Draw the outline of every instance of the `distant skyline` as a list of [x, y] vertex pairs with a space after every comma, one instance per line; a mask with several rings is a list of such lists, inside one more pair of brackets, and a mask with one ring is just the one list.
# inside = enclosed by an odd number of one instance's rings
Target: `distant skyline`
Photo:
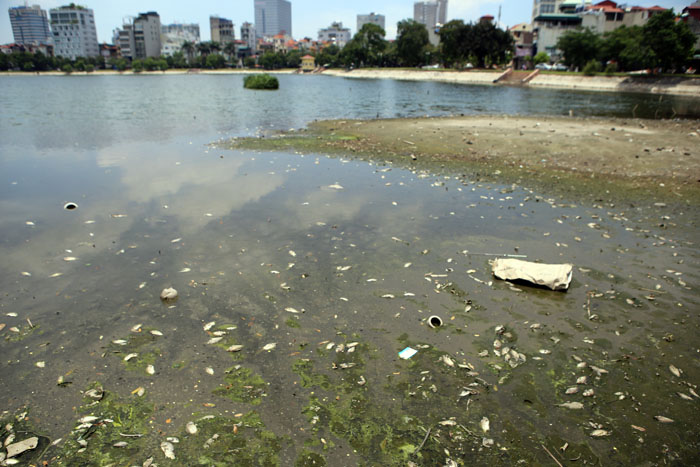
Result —
[[[243, 22], [254, 22], [254, 0], [201, 0], [197, 2], [175, 2], [163, 0], [122, 0], [118, 2], [103, 0], [74, 2], [94, 10], [99, 42], [112, 43], [112, 31], [121, 26], [123, 18], [147, 11], [159, 12], [162, 24], [181, 23], [199, 23], [202, 40], [210, 40], [209, 15], [217, 15], [234, 21], [236, 38], [240, 40], [240, 27]], [[334, 21], [341, 21], [345, 27], [350, 28], [353, 36], [356, 32], [356, 15], [374, 13], [385, 15], [387, 39], [395, 39], [397, 22], [413, 16], [413, 0], [389, 0], [383, 1], [357, 0], [351, 3], [339, 0], [326, 0], [320, 4], [314, 0], [292, 0], [292, 27], [295, 39], [309, 37], [316, 40], [319, 29], [327, 27]], [[530, 21], [533, 0], [448, 0], [447, 20], [461, 19], [466, 22], [475, 21], [482, 15], [490, 14], [497, 17], [501, 5], [501, 23], [504, 27]], [[26, 4], [23, 0], [0, 0], [0, 43], [12, 43], [13, 37], [8, 12], [8, 8]], [[695, 0], [639, 0], [617, 2], [648, 7], [656, 5], [680, 11]], [[71, 0], [28, 0], [28, 5], [37, 4], [46, 10], [69, 4]]]

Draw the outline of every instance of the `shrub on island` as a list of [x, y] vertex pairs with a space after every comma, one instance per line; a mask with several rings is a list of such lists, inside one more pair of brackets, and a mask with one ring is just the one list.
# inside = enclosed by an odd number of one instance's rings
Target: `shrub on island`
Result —
[[277, 78], [273, 76], [266, 74], [257, 74], [255, 75], [249, 75], [244, 78], [244, 88], [251, 89], [274, 90], [279, 89], [279, 83]]

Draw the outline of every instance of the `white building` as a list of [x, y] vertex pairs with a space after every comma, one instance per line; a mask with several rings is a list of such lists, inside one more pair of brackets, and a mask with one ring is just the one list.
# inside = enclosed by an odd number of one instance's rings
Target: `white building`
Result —
[[161, 38], [161, 29], [160, 18], [158, 13], [152, 11], [145, 13], [141, 13], [137, 18], [129, 19], [124, 24], [121, 30], [115, 30], [115, 41], [120, 47], [122, 56], [132, 59], [141, 59], [149, 57], [156, 57], [160, 56], [162, 47]]
[[447, 11], [447, 0], [439, 0], [435, 1], [430, 1], [414, 2], [414, 20], [419, 23], [424, 24], [428, 30], [430, 43], [436, 46], [439, 42], [439, 37], [438, 33], [441, 26], [446, 23]]
[[246, 45], [253, 54], [256, 50], [256, 36], [255, 29], [254, 25], [248, 22], [244, 22], [241, 26], [241, 40], [246, 43]]
[[56, 56], [60, 56], [74, 60], [78, 57], [95, 57], [100, 55], [93, 10], [81, 6], [70, 4], [73, 6], [64, 6], [50, 10], [50, 19], [55, 47], [54, 52]]
[[373, 12], [367, 15], [357, 15], [357, 31], [359, 32], [362, 27], [366, 24], [375, 24], [379, 26], [385, 30], [385, 16], [380, 14], [378, 15]]
[[343, 28], [342, 22], [333, 22], [328, 28], [320, 29], [318, 33], [318, 42], [330, 42], [341, 48], [345, 46], [350, 41], [351, 37], [350, 28]]
[[280, 34], [292, 37], [292, 25], [291, 2], [284, 0], [255, 0], [254, 4], [255, 14], [255, 29], [256, 37], [274, 36]]
[[200, 41], [200, 29], [198, 24], [184, 24], [174, 23], [176, 24], [164, 25], [161, 26], [161, 55], [166, 56], [171, 56], [177, 52], [181, 52], [182, 45], [186, 42], [199, 43]]

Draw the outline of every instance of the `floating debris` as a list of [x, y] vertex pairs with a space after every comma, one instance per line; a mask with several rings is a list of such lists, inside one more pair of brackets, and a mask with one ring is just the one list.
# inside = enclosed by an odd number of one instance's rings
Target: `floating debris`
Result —
[[608, 431], [601, 429], [597, 429], [593, 431], [589, 434], [593, 437], [605, 437], [610, 435], [612, 433]]
[[38, 445], [38, 437], [32, 437], [16, 443], [6, 445], [7, 457], [9, 459], [17, 456], [29, 450], [35, 449]]
[[669, 369], [673, 375], [680, 378], [682, 374], [682, 370], [681, 370], [673, 365], [671, 365], [673, 364], [669, 365]]
[[406, 347], [401, 351], [398, 354], [401, 359], [409, 359], [415, 355], [415, 354], [419, 351], [410, 347]]
[[653, 417], [655, 418], [654, 419], [662, 423], [673, 423], [674, 421], [674, 420], [664, 416], [658, 415]]
[[155, 373], [155, 369], [153, 365], [151, 364], [149, 364], [146, 368], [146, 372], [150, 375], [154, 375]]
[[125, 356], [123, 360], [127, 362], [132, 359], [138, 356], [138, 353], [131, 353], [126, 356]]
[[211, 367], [207, 367], [206, 369], [205, 367], [205, 372], [210, 375], [214, 375], [215, 373], [213, 368]]
[[267, 344], [261, 349], [265, 351], [270, 351], [276, 348], [277, 343], [270, 343], [268, 344]]
[[168, 302], [176, 300], [178, 296], [178, 293], [176, 289], [170, 287], [168, 288], [163, 289], [160, 295], [161, 300]]
[[558, 404], [558, 406], [573, 410], [579, 410], [584, 408], [583, 404], [579, 402], [565, 402], [567, 403]]
[[438, 316], [433, 315], [429, 317], [427, 321], [428, 325], [432, 328], [436, 328], [441, 327], [443, 323], [441, 318]]
[[486, 433], [489, 431], [490, 427], [490, 423], [488, 418], [487, 417], [483, 417], [480, 422], [480, 426], [483, 432]]
[[292, 307], [286, 307], [284, 310], [288, 312], [296, 314], [301, 313], [298, 310]]
[[175, 459], [174, 448], [173, 444], [169, 442], [165, 441], [160, 444], [160, 447], [164, 454], [166, 458], [174, 460]]
[[502, 280], [521, 280], [552, 289], [566, 291], [572, 279], [573, 264], [547, 264], [537, 263], [509, 258], [497, 258], [492, 263], [492, 272], [495, 277]]
[[63, 210], [74, 210], [78, 208], [78, 204], [73, 202], [69, 202], [65, 204], [64, 204], [63, 208], [65, 209]]
[[198, 430], [198, 429], [195, 423], [190, 421], [186, 425], [186, 431], [191, 434], [196, 434]]

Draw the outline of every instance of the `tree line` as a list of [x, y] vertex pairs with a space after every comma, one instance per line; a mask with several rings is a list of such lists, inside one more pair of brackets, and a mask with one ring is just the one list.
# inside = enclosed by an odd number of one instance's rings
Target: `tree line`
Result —
[[661, 69], [665, 71], [679, 71], [693, 58], [696, 38], [685, 22], [677, 21], [673, 10], [667, 10], [653, 15], [644, 26], [621, 27], [613, 31], [600, 35], [588, 29], [582, 29], [568, 32], [558, 39], [557, 48], [562, 51], [565, 64], [572, 68], [582, 69], [589, 74], [599, 71], [605, 66], [607, 72], [620, 71], [630, 71], [646, 69]]

